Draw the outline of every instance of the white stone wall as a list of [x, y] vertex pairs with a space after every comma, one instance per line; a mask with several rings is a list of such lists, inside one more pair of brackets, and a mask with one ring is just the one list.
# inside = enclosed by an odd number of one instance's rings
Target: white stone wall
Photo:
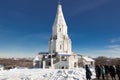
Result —
[[62, 69], [63, 66], [65, 68], [63, 69], [68, 69], [69, 67], [68, 63], [69, 65], [68, 61], [61, 61], [59, 62], [55, 64], [54, 63], [54, 68], [57, 69]]
[[75, 62], [76, 64], [76, 69], [78, 66], [78, 56], [70, 56], [69, 59], [69, 68], [73, 68], [71, 69], [75, 68]]
[[62, 7], [59, 3], [58, 8], [55, 20], [53, 26], [52, 32], [52, 36], [49, 42], [49, 52], [51, 53], [55, 52], [62, 53], [66, 53], [71, 54], [71, 41], [69, 37], [68, 38], [67, 30], [67, 26], [63, 15], [62, 8]]

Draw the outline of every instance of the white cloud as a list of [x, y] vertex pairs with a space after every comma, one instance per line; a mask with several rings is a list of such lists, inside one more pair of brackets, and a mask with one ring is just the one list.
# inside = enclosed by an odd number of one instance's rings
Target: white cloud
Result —
[[[17, 39], [18, 43], [24, 42], [31, 43], [31, 42], [34, 43], [32, 42], [36, 43], [37, 40], [37, 42], [40, 41], [40, 43], [44, 42], [45, 40], [47, 44], [48, 39], [49, 41], [50, 35], [49, 34], [43, 33], [34, 33], [32, 34], [27, 34], [22, 36]], [[28, 42], [28, 40], [29, 40], [29, 41]]]
[[109, 45], [108, 48], [116, 50], [120, 50], [120, 45]]
[[73, 11], [72, 9], [72, 15], [74, 15], [86, 12], [87, 11], [94, 9], [98, 7], [104, 6], [105, 5], [112, 1], [113, 0], [94, 0], [90, 1], [87, 1], [83, 2], [85, 1], [81, 2], [84, 4], [78, 4], [75, 10]]
[[111, 39], [110, 43], [112, 43], [112, 45], [109, 45], [104, 48], [103, 46], [103, 49], [100, 49], [88, 50], [86, 54], [89, 54], [94, 57], [100, 56], [113, 57], [120, 57], [120, 43], [119, 45], [120, 41], [120, 37], [112, 39]]
[[83, 55], [85, 55], [93, 57], [103, 56], [110, 57], [120, 57], [120, 45], [108, 45], [108, 46], [102, 49], [87, 49], [81, 52], [79, 52]]
[[[29, 54], [26, 52], [19, 52], [13, 51], [15, 52], [11, 52], [3, 51], [5, 52], [0, 52], [0, 58], [14, 58], [12, 57], [17, 58], [23, 58], [34, 57], [36, 55], [34, 54], [29, 52]], [[36, 52], [36, 54], [37, 54], [37, 53]]]
[[50, 35], [45, 33], [35, 33], [33, 34], [25, 35], [24, 38], [34, 38], [45, 39], [49, 39], [50, 37]]
[[116, 38], [111, 39], [111, 41], [109, 42], [114, 43], [120, 43], [120, 37]]
[[32, 57], [36, 56], [39, 52], [44, 52], [48, 51], [46, 46], [44, 45], [37, 45], [31, 46], [30, 44], [29, 48], [27, 44], [27, 47], [25, 43], [25, 45], [14, 45], [13, 43], [13, 45], [2, 47], [4, 48], [0, 48], [0, 58], [5, 58], [18, 57], [18, 58], [23, 57]]

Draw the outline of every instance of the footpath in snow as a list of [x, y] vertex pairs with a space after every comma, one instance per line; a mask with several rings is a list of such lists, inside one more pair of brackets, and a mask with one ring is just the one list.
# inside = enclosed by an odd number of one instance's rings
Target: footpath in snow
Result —
[[[0, 71], [0, 80], [86, 80], [85, 71], [85, 69], [84, 68], [80, 68], [78, 69], [16, 69], [6, 70]], [[95, 73], [94, 69], [91, 69], [92, 73], [92, 79], [96, 78], [95, 77]]]

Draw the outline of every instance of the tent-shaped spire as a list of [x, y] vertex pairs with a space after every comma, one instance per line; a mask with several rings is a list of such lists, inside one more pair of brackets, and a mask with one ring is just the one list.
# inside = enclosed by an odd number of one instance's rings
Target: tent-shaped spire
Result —
[[61, 2], [59, 0], [57, 12], [53, 26], [54, 27], [58, 25], [62, 25], [66, 26], [66, 24], [63, 13], [62, 8]]
[[49, 52], [52, 53], [56, 52], [59, 53], [64, 53], [71, 54], [71, 41], [67, 33], [67, 27], [64, 17], [62, 10], [62, 6], [60, 2], [59, 1], [57, 12], [53, 26], [52, 31], [52, 35], [50, 39], [50, 43]]

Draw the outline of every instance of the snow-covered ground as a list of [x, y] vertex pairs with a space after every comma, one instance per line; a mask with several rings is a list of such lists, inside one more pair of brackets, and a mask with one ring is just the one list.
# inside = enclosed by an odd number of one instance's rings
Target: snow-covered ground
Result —
[[[0, 80], [86, 80], [85, 75], [85, 70], [84, 68], [80, 68], [78, 69], [16, 69], [6, 70], [0, 71]], [[95, 73], [93, 69], [91, 69], [92, 73], [92, 79], [95, 78]]]

